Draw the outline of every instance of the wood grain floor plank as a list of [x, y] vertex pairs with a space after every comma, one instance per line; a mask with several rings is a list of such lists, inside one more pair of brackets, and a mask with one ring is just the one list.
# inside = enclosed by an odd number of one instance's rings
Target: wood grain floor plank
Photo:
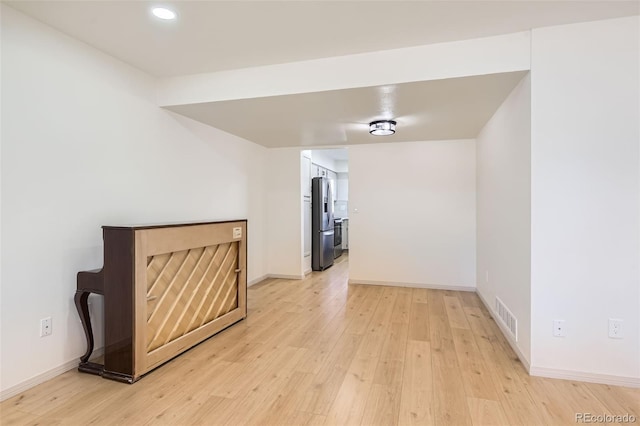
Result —
[[408, 288], [397, 288], [397, 291], [395, 304], [391, 319], [392, 323], [409, 324], [410, 319], [410, 315], [411, 303], [413, 296], [412, 289]]
[[498, 401], [498, 394], [489, 370], [475, 341], [474, 334], [469, 330], [455, 328], [451, 330], [453, 337], [456, 352], [467, 396], [478, 399]]
[[429, 292], [430, 290], [429, 289], [421, 288], [413, 288], [411, 289], [412, 297], [412, 301], [416, 303], [428, 303]]
[[170, 422], [165, 423], [162, 419], [150, 419], [147, 425], [167, 424], [167, 426], [184, 425], [204, 426], [221, 425], [220, 419], [223, 414], [230, 410], [233, 405], [234, 401], [230, 399], [213, 396], [209, 396], [203, 404], [192, 411], [190, 410], [180, 417], [179, 421], [174, 423]]
[[360, 424], [364, 415], [365, 406], [372, 386], [378, 359], [370, 356], [360, 357], [356, 356], [348, 370], [327, 415], [325, 425], [343, 425]]
[[407, 343], [408, 330], [406, 324], [391, 323], [389, 327], [388, 333], [382, 350], [380, 354], [379, 361], [374, 380], [374, 383], [391, 386], [401, 385], [402, 381]]
[[421, 341], [413, 341], [409, 340], [407, 346], [403, 374], [400, 408], [398, 424], [403, 425], [435, 425], [433, 374], [431, 358], [431, 346], [429, 342]]
[[429, 324], [429, 313], [428, 304], [424, 303], [412, 302], [410, 309], [409, 336], [411, 340], [429, 341], [430, 337]]
[[385, 346], [396, 297], [398, 292], [397, 288], [388, 287], [383, 289], [381, 298], [371, 319], [361, 343], [347, 372], [334, 401], [327, 415], [326, 424], [338, 425], [349, 424], [359, 424], [362, 420], [370, 391], [372, 387], [382, 350]]
[[263, 368], [255, 378], [234, 401], [236, 404], [219, 417], [221, 423], [235, 425], [248, 424], [264, 416], [282, 393], [286, 385], [295, 373], [294, 367], [299, 360], [305, 356], [307, 349], [287, 347], [272, 356], [272, 360]]
[[93, 382], [90, 376], [84, 376], [66, 373], [59, 376], [54, 380], [51, 380], [41, 385], [26, 391], [21, 394], [2, 402], [0, 406], [4, 412], [5, 407], [12, 407], [18, 410], [38, 416], [43, 415], [57, 408], [65, 405], [74, 399], [82, 391], [83, 387]]
[[510, 424], [500, 403], [496, 401], [476, 398], [467, 398], [467, 401], [472, 420], [474, 426], [501, 426]]
[[380, 354], [387, 337], [387, 331], [390, 327], [390, 321], [392, 314], [396, 295], [395, 288], [387, 287], [384, 290], [380, 301], [374, 314], [370, 317], [370, 321], [365, 328], [363, 340], [356, 356], [360, 358], [378, 358]]
[[347, 316], [351, 321], [347, 330], [347, 332], [354, 334], [364, 334], [370, 322], [374, 312], [382, 296], [383, 288], [379, 286], [374, 289], [370, 289], [373, 291], [368, 291], [360, 308], [356, 313], [347, 312]]
[[311, 273], [303, 280], [269, 279], [248, 289], [248, 318], [179, 356], [130, 386], [71, 371], [0, 403], [0, 424], [5, 425], [294, 425], [463, 425], [468, 424], [545, 425], [575, 424], [575, 412], [640, 415], [640, 389], [555, 380], [529, 376], [489, 312], [474, 293], [348, 284], [348, 255], [344, 255], [328, 271]]
[[373, 384], [370, 390], [361, 423], [363, 425], [391, 425], [398, 424], [401, 393], [401, 386], [397, 385], [393, 385]]
[[51, 417], [44, 417], [31, 414], [16, 410], [3, 410], [0, 414], [1, 424], [4, 426], [15, 426], [36, 425], [40, 424], [55, 425], [61, 424], [61, 420]]
[[624, 392], [620, 392], [620, 388], [602, 384], [583, 383], [588, 392], [600, 401], [607, 408], [607, 413], [614, 414], [631, 414], [640, 420], [640, 389], [635, 389], [627, 388]]
[[275, 400], [267, 410], [263, 412], [256, 413], [249, 423], [268, 425], [289, 424], [304, 424], [310, 421], [314, 414], [297, 410], [302, 398], [300, 391], [302, 389], [307, 389], [312, 383], [314, 378], [313, 374], [295, 371], [292, 375]]
[[[429, 315], [432, 349], [432, 361], [435, 423], [445, 425], [471, 425], [471, 420], [466, 400], [464, 383], [461, 375], [450, 326], [451, 321], [445, 302], [452, 303], [452, 296], [445, 296], [443, 292], [429, 291]], [[456, 313], [455, 321], [461, 323]]]
[[347, 300], [347, 305], [344, 310], [336, 314], [333, 318], [328, 320], [325, 326], [319, 329], [315, 336], [314, 340], [308, 344], [309, 352], [309, 356], [296, 366], [297, 371], [317, 373], [326, 365], [331, 354], [336, 352], [332, 350], [340, 340], [346, 338], [352, 341], [353, 335], [349, 337], [346, 331], [360, 307], [364, 301], [364, 291], [362, 286], [350, 287], [350, 294]]
[[480, 354], [491, 374], [491, 378], [495, 384], [499, 399], [510, 424], [518, 424], [531, 425], [544, 424], [544, 420], [529, 393], [527, 382], [522, 379], [520, 368], [514, 368], [513, 361], [510, 354], [504, 351], [502, 346], [495, 334], [491, 325], [492, 320], [488, 319], [480, 308], [464, 308]]
[[479, 308], [483, 305], [478, 295], [474, 292], [460, 291], [459, 296], [461, 301], [461, 305], [464, 307], [474, 307]]
[[459, 297], [455, 296], [448, 296], [444, 295], [443, 298], [446, 308], [447, 315], [449, 319], [449, 323], [451, 328], [469, 329], [469, 325], [467, 320]]
[[298, 389], [302, 394], [302, 398], [298, 410], [309, 412], [321, 415], [326, 415], [338, 392], [363, 338], [363, 335], [356, 335], [344, 332], [338, 341], [324, 361], [323, 365], [315, 376], [311, 385], [306, 388]]

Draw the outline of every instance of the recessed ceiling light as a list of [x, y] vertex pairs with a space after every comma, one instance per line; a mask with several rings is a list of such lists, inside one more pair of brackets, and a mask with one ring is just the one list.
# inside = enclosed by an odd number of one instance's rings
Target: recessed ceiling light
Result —
[[370, 128], [369, 132], [373, 135], [380, 136], [385, 136], [394, 134], [395, 130], [396, 122], [392, 120], [377, 120], [379, 121], [374, 121], [370, 123]]
[[157, 7], [152, 9], [152, 11], [153, 15], [161, 19], [166, 20], [172, 20], [176, 18], [176, 13], [173, 11], [169, 9], [161, 7]]

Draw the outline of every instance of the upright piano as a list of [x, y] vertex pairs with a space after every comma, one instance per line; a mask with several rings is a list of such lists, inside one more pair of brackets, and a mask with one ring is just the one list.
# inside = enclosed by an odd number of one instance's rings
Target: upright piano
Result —
[[[246, 317], [247, 261], [247, 220], [143, 226], [103, 226], [104, 260], [103, 269], [79, 272], [77, 276], [77, 289], [74, 300], [83, 325], [87, 341], [87, 351], [80, 359], [79, 370], [85, 372], [132, 384], [143, 375], [179, 354]], [[88, 298], [91, 293], [104, 295], [104, 331], [105, 347], [103, 364], [89, 361], [94, 348], [93, 332], [88, 307]]]

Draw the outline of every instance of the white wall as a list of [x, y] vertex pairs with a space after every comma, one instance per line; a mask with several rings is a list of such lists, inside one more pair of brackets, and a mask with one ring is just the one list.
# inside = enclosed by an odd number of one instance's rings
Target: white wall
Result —
[[336, 172], [336, 161], [331, 157], [327, 155], [321, 150], [311, 150], [311, 155], [312, 163], [316, 164], [332, 171]]
[[[626, 18], [532, 30], [532, 140], [531, 144], [532, 212], [531, 282], [532, 296], [532, 374], [553, 374], [553, 370], [571, 371], [636, 378], [640, 377], [640, 264], [639, 69], [639, 17]], [[624, 318], [624, 340], [607, 338], [609, 318]], [[567, 336], [559, 339], [552, 336], [552, 319], [565, 319]]]
[[[76, 271], [102, 266], [101, 224], [249, 217], [249, 281], [271, 274], [291, 276], [302, 275], [299, 149], [269, 150], [156, 107], [156, 80], [2, 5], [1, 220], [0, 324], [2, 335], [0, 388], [4, 391], [33, 376], [76, 359], [84, 350], [84, 339], [72, 300]], [[481, 39], [162, 80], [159, 100], [164, 105], [354, 87], [527, 69], [532, 65], [531, 216], [531, 360], [533, 373], [549, 373], [551, 368], [640, 378], [640, 168], [638, 116], [638, 17], [533, 30], [531, 64], [529, 32]], [[356, 146], [350, 148], [350, 272], [352, 280], [473, 288], [475, 284], [475, 141], [466, 140]], [[508, 101], [517, 111], [500, 110], [481, 138], [493, 133], [491, 149], [523, 128], [506, 120], [510, 113], [522, 121], [523, 100], [516, 92]], [[481, 293], [502, 292], [513, 310], [526, 312], [522, 300], [505, 287], [510, 270], [490, 265], [500, 253], [492, 251], [478, 262], [491, 268], [489, 286], [480, 285]], [[624, 318], [625, 340], [606, 338], [608, 317]], [[553, 318], [566, 319], [568, 336], [562, 339], [550, 337]], [[53, 316], [53, 336], [38, 338], [39, 318]], [[497, 187], [500, 197], [514, 189]], [[479, 169], [479, 177], [496, 178]], [[522, 162], [523, 151], [511, 152]], [[509, 168], [502, 157], [498, 167]], [[487, 218], [483, 206], [478, 219]]]
[[288, 278], [300, 278], [304, 276], [303, 268], [302, 204], [301, 167], [301, 150], [297, 148], [268, 149], [268, 165], [265, 182], [267, 193], [267, 241], [266, 248], [268, 260], [268, 271], [270, 275]]
[[427, 286], [475, 288], [475, 140], [451, 140], [407, 143], [385, 143], [349, 147], [349, 210], [350, 281], [355, 282], [385, 282]]
[[348, 173], [349, 170], [348, 165], [348, 160], [336, 160], [335, 163], [335, 171], [338, 173]]
[[[1, 171], [2, 157], [2, 102], [2, 68], [2, 55], [1, 53], [2, 47], [0, 43], [0, 310], [2, 307], [2, 261], [1, 263], [2, 255], [2, 222], [2, 175]], [[0, 312], [0, 393], [2, 388], [1, 381], [2, 383], [2, 373], [1, 369], [2, 365], [2, 334], [1, 336], [2, 328], [2, 316]], [[0, 23], [2, 18], [3, 9], [0, 5]]]
[[348, 201], [349, 197], [348, 195], [349, 189], [348, 185], [349, 179], [349, 173], [338, 173], [337, 185], [337, 189], [336, 200], [341, 201]]
[[[249, 280], [266, 274], [264, 254], [264, 148], [158, 108], [155, 103], [155, 81], [144, 74], [2, 5], [2, 162], [1, 167], [2, 197], [1, 346], [1, 389], [5, 391], [30, 378], [75, 360], [85, 351], [84, 337], [73, 302], [77, 271], [102, 267], [102, 246], [101, 225], [190, 220], [249, 218]], [[39, 320], [47, 315], [53, 318], [53, 335], [45, 338], [39, 338]]]
[[476, 140], [477, 236], [477, 263], [476, 267], [477, 291], [489, 307], [494, 307], [496, 295], [503, 301], [518, 320], [518, 342], [513, 341], [528, 364], [530, 360], [531, 326], [531, 312], [530, 250], [531, 234], [530, 204], [531, 118], [530, 78], [528, 74], [515, 88], [480, 132]]

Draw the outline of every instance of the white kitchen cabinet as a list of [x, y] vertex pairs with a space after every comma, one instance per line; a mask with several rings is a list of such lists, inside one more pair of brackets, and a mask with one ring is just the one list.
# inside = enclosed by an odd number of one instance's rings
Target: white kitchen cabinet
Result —
[[328, 177], [328, 170], [325, 168], [316, 164], [312, 164], [312, 172], [313, 176], [311, 177]]

